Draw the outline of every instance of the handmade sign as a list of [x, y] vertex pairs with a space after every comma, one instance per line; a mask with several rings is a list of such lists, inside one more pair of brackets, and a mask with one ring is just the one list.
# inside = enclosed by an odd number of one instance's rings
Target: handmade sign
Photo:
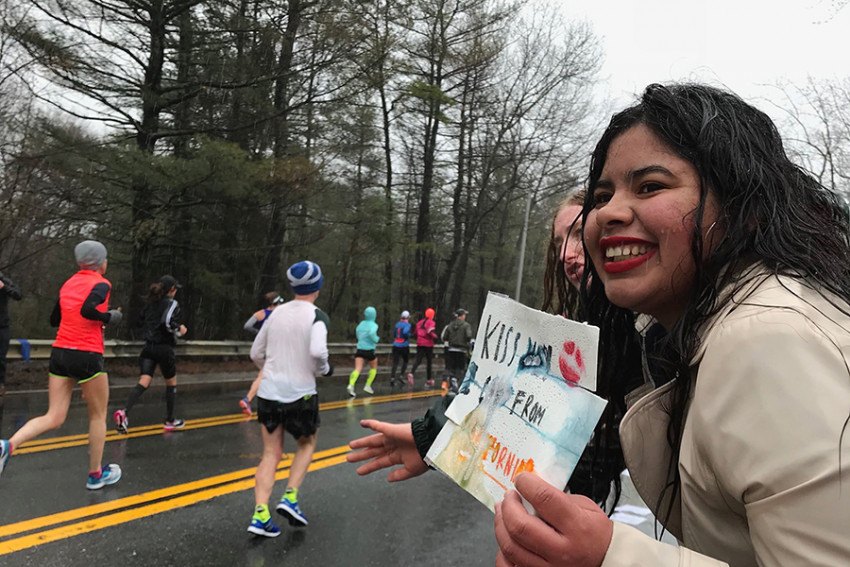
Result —
[[448, 419], [426, 457], [427, 462], [442, 471], [493, 511], [520, 472], [533, 471], [553, 485], [563, 489], [576, 465], [607, 402], [590, 392], [595, 386], [598, 328], [528, 308], [502, 295], [489, 293], [480, 322], [471, 362], [458, 394], [446, 412]]

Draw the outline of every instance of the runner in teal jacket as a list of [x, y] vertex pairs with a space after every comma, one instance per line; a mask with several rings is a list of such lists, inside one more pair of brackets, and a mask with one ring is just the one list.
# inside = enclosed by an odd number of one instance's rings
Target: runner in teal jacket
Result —
[[375, 352], [376, 346], [379, 340], [376, 318], [377, 313], [375, 307], [369, 306], [364, 310], [364, 320], [359, 323], [355, 331], [357, 339], [357, 350], [355, 354], [355, 367], [350, 376], [347, 391], [351, 397], [356, 397], [355, 384], [365, 363], [369, 361], [370, 369], [364, 391], [369, 394], [373, 394], [372, 384], [377, 374], [377, 360]]

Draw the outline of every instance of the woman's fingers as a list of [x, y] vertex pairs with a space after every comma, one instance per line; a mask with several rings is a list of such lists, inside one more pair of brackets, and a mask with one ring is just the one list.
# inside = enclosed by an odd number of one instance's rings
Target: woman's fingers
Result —
[[526, 549], [534, 550], [536, 555], [544, 557], [550, 557], [559, 544], [560, 536], [552, 527], [539, 518], [529, 513], [523, 505], [519, 495], [516, 491], [508, 491], [500, 507], [500, 516], [502, 525], [508, 536], [518, 545]]
[[499, 550], [496, 557], [495, 567], [515, 567], [515, 565], [509, 562]]
[[362, 449], [382, 447], [385, 445], [385, 436], [381, 433], [377, 433], [372, 435], [356, 439], [349, 442], [349, 446], [353, 449]]
[[390, 482], [397, 482], [404, 481], [418, 476], [422, 473], [414, 473], [404, 468], [397, 468], [388, 473], [387, 480]]
[[602, 564], [613, 534], [613, 523], [601, 509], [586, 497], [566, 494], [555, 488], [533, 473], [525, 473], [518, 476], [515, 483], [517, 490], [533, 507], [538, 517], [533, 518], [550, 528], [542, 539], [534, 528], [534, 522], [523, 518], [523, 513], [529, 516], [518, 499], [505, 499], [502, 508], [505, 518], [506, 527], [513, 537], [544, 557], [578, 567], [597, 567]]
[[394, 424], [389, 423], [378, 420], [370, 419], [365, 419], [360, 421], [361, 427], [367, 428], [372, 430], [378, 433], [386, 433], [387, 429], [392, 427]]
[[515, 482], [516, 489], [533, 507], [540, 519], [562, 533], [568, 533], [570, 527], [581, 521], [584, 511], [573, 503], [565, 493], [557, 489], [535, 474], [531, 473], [518, 475]]
[[398, 463], [394, 462], [387, 454], [374, 459], [371, 461], [362, 465], [356, 469], [356, 474], [363, 476], [382, 469], [390, 467]]
[[[538, 550], [534, 547], [529, 548], [519, 539], [509, 526], [511, 520], [507, 517], [515, 512], [505, 508], [504, 500], [501, 505], [497, 506], [494, 524], [496, 538], [500, 553], [510, 566], [519, 565], [526, 567], [547, 567], [548, 561], [530, 549]], [[522, 511], [528, 516], [527, 512]]]
[[346, 455], [346, 460], [351, 463], [360, 462], [387, 454], [389, 452], [387, 448], [383, 447], [376, 447], [361, 450], [356, 452], [351, 452]]

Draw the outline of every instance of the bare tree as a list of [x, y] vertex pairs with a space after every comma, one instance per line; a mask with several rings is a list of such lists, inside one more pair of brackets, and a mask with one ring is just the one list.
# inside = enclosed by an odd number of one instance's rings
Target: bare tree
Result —
[[790, 152], [794, 154], [797, 162], [805, 166], [823, 185], [844, 196], [845, 200], [850, 204], [850, 79], [835, 81], [819, 81], [810, 78], [804, 86], [785, 84], [778, 87], [783, 94], [784, 104], [776, 107], [786, 116], [783, 126], [783, 133]]

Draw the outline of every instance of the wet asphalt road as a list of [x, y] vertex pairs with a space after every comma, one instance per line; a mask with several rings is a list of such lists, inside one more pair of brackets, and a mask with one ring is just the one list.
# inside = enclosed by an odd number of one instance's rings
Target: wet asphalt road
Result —
[[[196, 419], [230, 415], [232, 422], [165, 434], [157, 426], [153, 434], [107, 442], [103, 461], [120, 463], [124, 476], [118, 484], [98, 491], [86, 491], [86, 445], [15, 455], [0, 480], [0, 565], [184, 565], [188, 564], [265, 566], [284, 564], [293, 566], [334, 565], [375, 566], [406, 565], [428, 566], [493, 565], [495, 552], [491, 512], [435, 471], [407, 483], [389, 485], [383, 475], [359, 478], [350, 464], [324, 460], [324, 468], [309, 473], [300, 493], [301, 505], [311, 524], [299, 530], [282, 525], [284, 533], [276, 539], [255, 538], [246, 532], [253, 508], [252, 475], [245, 488], [187, 505], [178, 498], [190, 501], [204, 490], [196, 481], [257, 466], [262, 445], [257, 422], [235, 417], [237, 397], [231, 393], [207, 394], [193, 392], [178, 399], [179, 413], [191, 426]], [[421, 416], [435, 398], [423, 398], [366, 405], [344, 404], [340, 408], [322, 411], [317, 453], [342, 446], [363, 433], [357, 422], [365, 417], [400, 422]], [[5, 399], [0, 432], [4, 437], [46, 407], [46, 393]], [[131, 428], [159, 424], [165, 403], [157, 392], [151, 390], [131, 414]], [[99, 511], [88, 507], [195, 481], [179, 494], [127, 504], [116, 510]], [[44, 437], [53, 438], [86, 432], [85, 405], [75, 402], [65, 427]], [[319, 393], [322, 401], [347, 399], [340, 384]], [[40, 544], [39, 536], [53, 537], [56, 530], [66, 526], [71, 536]], [[83, 509], [81, 518], [49, 518], [52, 514]], [[47, 526], [20, 525], [16, 523], [47, 516]], [[276, 482], [274, 498], [281, 495], [286, 480]], [[154, 505], [163, 508], [161, 513], [145, 516]], [[377, 388], [375, 403], [390, 389]], [[284, 451], [291, 450], [295, 443], [290, 436]], [[24, 546], [22, 550], [5, 554], [12, 547]]]
[[[275, 539], [255, 538], [246, 532], [253, 508], [253, 475], [262, 447], [258, 423], [240, 416], [236, 404], [241, 390], [191, 389], [178, 397], [178, 414], [187, 420], [187, 430], [165, 434], [160, 427], [164, 405], [161, 388], [152, 388], [130, 415], [131, 436], [107, 441], [103, 462], [120, 463], [124, 476], [118, 484], [95, 492], [84, 489], [87, 459], [84, 439], [60, 439], [87, 431], [85, 407], [77, 391], [66, 426], [43, 437], [47, 444], [15, 454], [0, 481], [0, 565], [87, 566], [100, 563], [124, 565], [245, 565], [253, 567], [284, 564], [291, 566], [493, 566], [496, 551], [491, 512], [436, 471], [400, 484], [387, 484], [383, 472], [361, 479], [343, 459], [348, 441], [363, 434], [358, 421], [366, 417], [402, 423], [422, 415], [435, 397], [404, 399], [384, 384], [376, 385], [376, 394], [369, 404], [361, 394], [352, 404], [345, 393], [343, 378], [320, 382], [321, 402], [337, 402], [321, 412], [321, 425], [315, 463], [319, 468], [309, 473], [300, 493], [300, 503], [311, 524], [299, 530], [280, 522], [284, 534]], [[46, 410], [46, 392], [7, 397], [0, 411], [0, 435], [7, 437], [28, 418]], [[632, 513], [643, 505], [627, 488], [626, 513], [645, 531], [651, 531], [651, 518], [643, 521]], [[273, 498], [280, 497], [286, 482], [278, 479]], [[111, 410], [118, 406], [126, 394], [112, 395]], [[289, 436], [283, 451], [291, 451], [295, 441]]]

